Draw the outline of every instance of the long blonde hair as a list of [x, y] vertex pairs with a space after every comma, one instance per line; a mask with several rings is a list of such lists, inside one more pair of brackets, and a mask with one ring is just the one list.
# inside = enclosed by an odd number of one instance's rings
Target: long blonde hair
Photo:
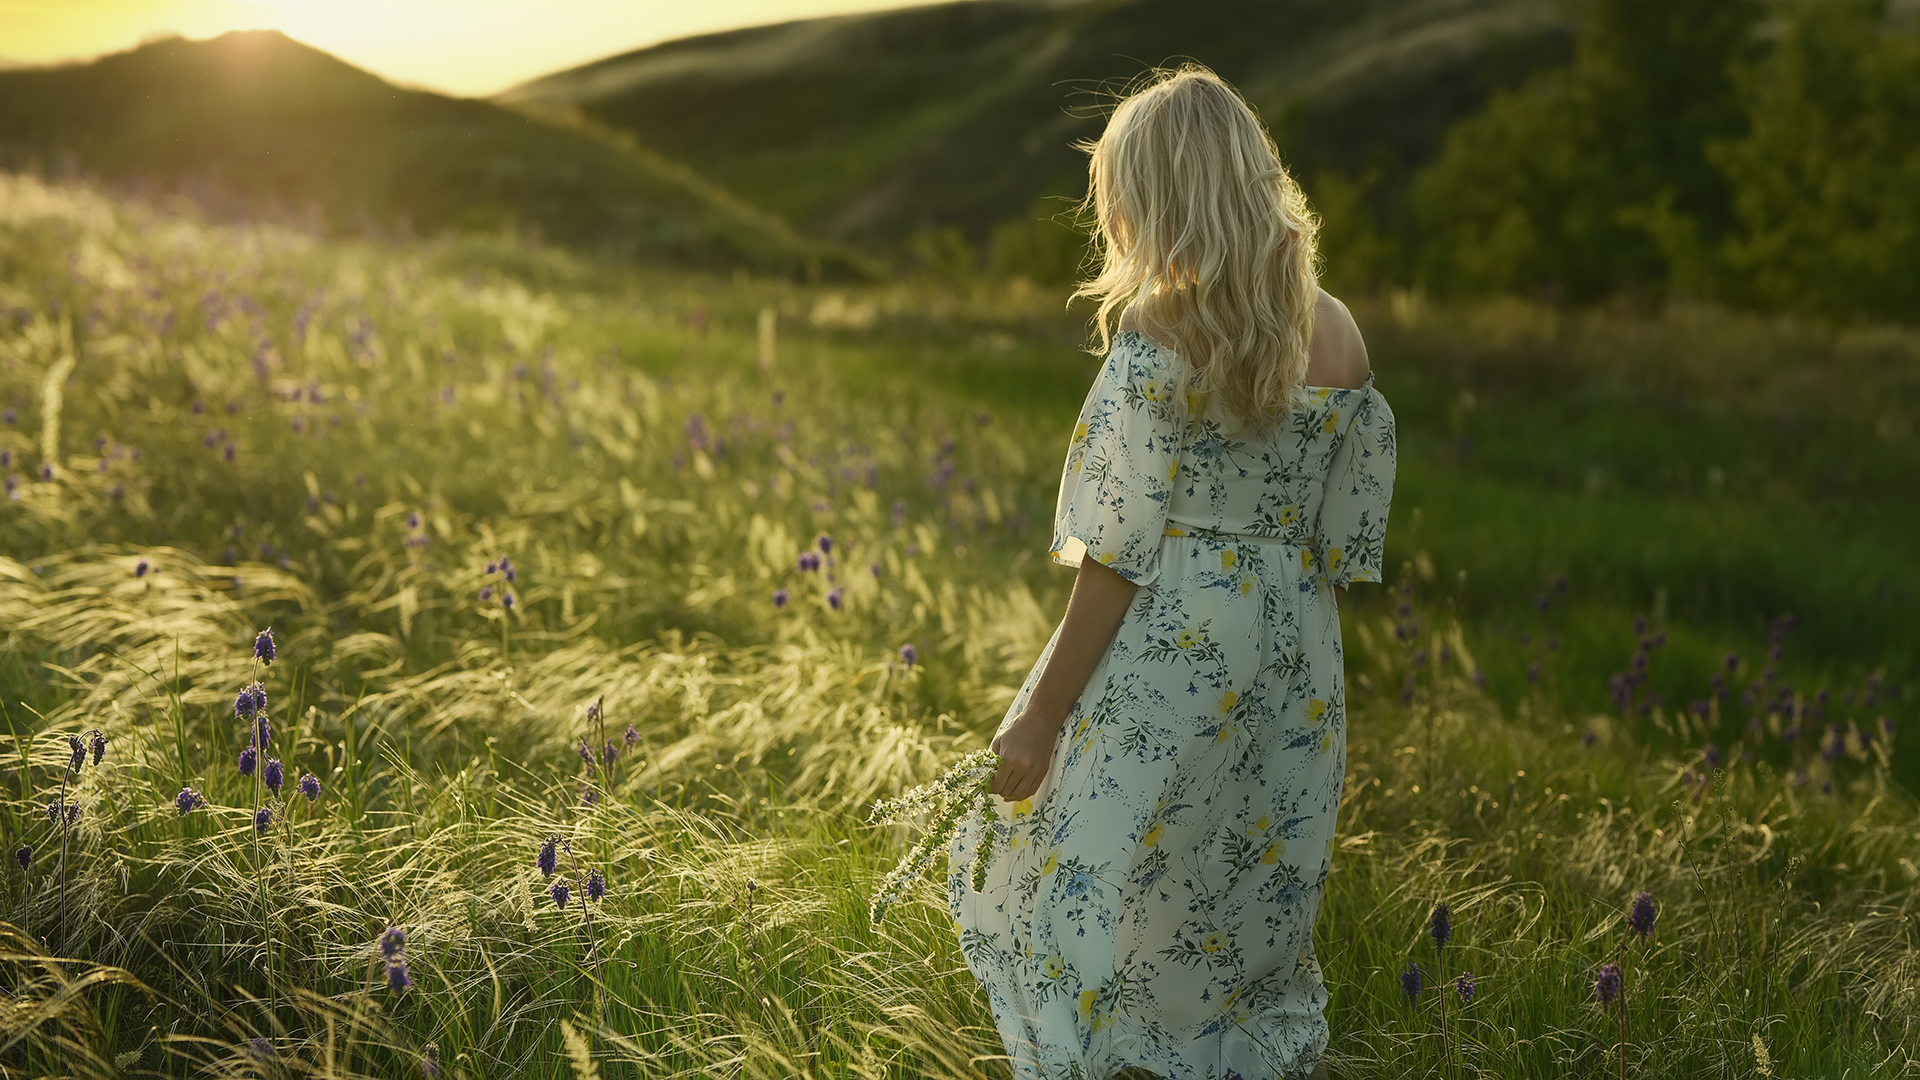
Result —
[[1274, 143], [1244, 100], [1216, 74], [1195, 64], [1149, 73], [1146, 84], [1119, 103], [1099, 140], [1079, 145], [1090, 154], [1090, 186], [1081, 212], [1091, 212], [1100, 270], [1072, 295], [1095, 298], [1101, 352], [1111, 347], [1113, 313], [1135, 304], [1142, 329], [1170, 345], [1192, 368], [1199, 388], [1218, 400], [1230, 416], [1260, 428], [1286, 413], [1293, 390], [1305, 380], [1317, 296], [1316, 241], [1318, 223], [1297, 183], [1284, 169]]

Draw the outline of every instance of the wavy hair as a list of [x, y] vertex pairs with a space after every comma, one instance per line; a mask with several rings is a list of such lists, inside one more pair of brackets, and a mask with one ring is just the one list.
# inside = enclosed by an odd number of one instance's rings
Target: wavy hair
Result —
[[1080, 213], [1091, 216], [1099, 271], [1072, 294], [1096, 299], [1100, 352], [1111, 347], [1113, 313], [1134, 305], [1142, 329], [1172, 347], [1192, 368], [1195, 386], [1219, 402], [1229, 415], [1252, 427], [1264, 427], [1287, 412], [1294, 388], [1304, 382], [1317, 296], [1316, 243], [1318, 224], [1302, 192], [1280, 161], [1276, 146], [1244, 99], [1214, 73], [1196, 65], [1151, 72], [1142, 86], [1119, 103], [1098, 140], [1077, 145], [1090, 155], [1090, 186]]

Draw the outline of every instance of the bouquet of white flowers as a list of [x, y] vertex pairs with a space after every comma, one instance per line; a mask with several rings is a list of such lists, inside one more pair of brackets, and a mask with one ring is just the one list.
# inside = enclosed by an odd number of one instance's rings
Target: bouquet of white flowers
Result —
[[903, 899], [912, 882], [929, 868], [937, 852], [946, 848], [963, 817], [977, 807], [982, 813], [983, 830], [972, 865], [972, 881], [975, 891], [983, 889], [993, 850], [991, 827], [999, 821], [989, 786], [1000, 761], [997, 754], [984, 748], [968, 754], [934, 780], [904, 792], [899, 798], [877, 800], [869, 820], [877, 823], [905, 822], [928, 811], [933, 811], [927, 830], [883, 881], [871, 902], [871, 921], [879, 924], [890, 907]]

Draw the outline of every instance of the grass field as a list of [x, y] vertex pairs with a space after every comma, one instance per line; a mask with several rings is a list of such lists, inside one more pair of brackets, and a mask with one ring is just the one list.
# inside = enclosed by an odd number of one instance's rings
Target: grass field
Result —
[[[844, 290], [606, 269], [506, 237], [373, 246], [199, 223], [186, 213], [0, 175], [0, 702], [0, 828], [29, 859], [6, 863], [0, 1066], [20, 1076], [1006, 1076], [998, 1042], [934, 885], [875, 927], [867, 900], [913, 834], [867, 824], [868, 809], [983, 745], [1062, 607], [1070, 577], [1043, 557], [1061, 449], [1092, 365], [1056, 295], [1015, 285]], [[1406, 295], [1357, 306], [1404, 440], [1386, 589], [1356, 590], [1345, 613], [1354, 695], [1338, 855], [1317, 939], [1331, 990], [1335, 1075], [1920, 1076], [1920, 810], [1913, 797], [1913, 504], [1920, 339], [1900, 331], [1841, 333], [1702, 312], [1576, 315], [1514, 304], [1439, 309]], [[234, 717], [236, 693], [261, 681], [284, 786], [235, 767], [253, 726]], [[1451, 905], [1454, 938], [1442, 957], [1424, 931], [1435, 902]], [[1628, 930], [1624, 912], [1642, 889], [1659, 905], [1650, 937]], [[1594, 1001], [1604, 962], [1624, 969], [1624, 1010]], [[255, 634], [271, 626], [277, 658], [255, 660]], [[1608, 679], [1637, 670], [1621, 709]]]

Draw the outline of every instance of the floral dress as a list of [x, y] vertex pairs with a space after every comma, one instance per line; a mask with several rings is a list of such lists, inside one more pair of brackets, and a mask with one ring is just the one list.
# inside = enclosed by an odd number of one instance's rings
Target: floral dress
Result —
[[[949, 898], [964, 958], [985, 988], [1016, 1077], [1102, 1080], [1121, 1067], [1140, 1066], [1174, 1080], [1304, 1076], [1326, 1049], [1325, 993], [1311, 933], [1328, 872], [1345, 765], [1344, 658], [1332, 586], [1379, 580], [1396, 454], [1393, 415], [1370, 377], [1361, 388], [1302, 387], [1286, 417], [1263, 432], [1237, 429], [1180, 378], [1184, 362], [1140, 333], [1119, 333], [1081, 412], [1063, 471], [1052, 546], [1055, 561], [1074, 567], [1088, 554], [1140, 586], [1108, 651], [1061, 730], [1045, 782], [1032, 798], [1009, 804], [996, 798], [1000, 821], [965, 820], [951, 845]], [[972, 856], [980, 842], [996, 845], [984, 891], [971, 889]], [[1054, 647], [1048, 643], [1001, 725], [1019, 716]]]

